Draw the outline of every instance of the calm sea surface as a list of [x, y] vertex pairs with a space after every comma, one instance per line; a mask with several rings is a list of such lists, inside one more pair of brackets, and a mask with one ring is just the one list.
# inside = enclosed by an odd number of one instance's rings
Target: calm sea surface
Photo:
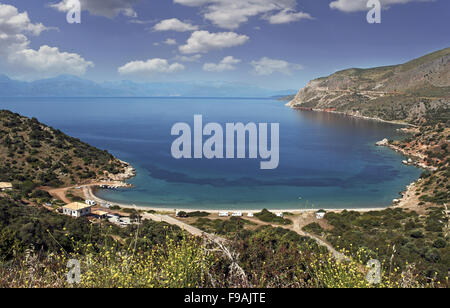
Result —
[[[375, 147], [375, 142], [385, 138], [400, 138], [394, 125], [330, 114], [305, 111], [296, 111], [285, 107], [283, 102], [265, 99], [112, 98], [0, 98], [0, 108], [11, 110], [30, 117], [37, 117], [40, 121], [102, 149], [106, 149], [121, 159], [130, 162], [137, 170], [137, 176], [130, 181], [136, 188], [116, 191], [102, 190], [98, 192], [99, 197], [116, 202], [163, 207], [223, 209], [257, 209], [266, 207], [272, 209], [294, 209], [302, 207], [327, 208], [348, 208], [388, 206], [406, 186], [420, 175], [421, 169], [403, 165], [401, 156], [386, 148]], [[194, 114], [202, 114], [204, 123], [215, 122], [223, 124], [230, 122], [280, 123], [280, 164], [277, 170], [259, 170], [259, 160], [174, 160], [170, 151], [174, 137], [170, 135], [172, 125], [178, 122], [188, 122], [193, 127]]]

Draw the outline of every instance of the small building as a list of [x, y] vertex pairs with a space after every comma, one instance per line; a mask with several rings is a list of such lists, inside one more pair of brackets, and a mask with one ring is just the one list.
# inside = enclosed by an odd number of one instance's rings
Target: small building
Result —
[[106, 219], [108, 216], [108, 212], [97, 210], [93, 211], [91, 213], [95, 218], [102, 219]]
[[320, 220], [324, 218], [326, 214], [327, 213], [323, 210], [318, 210], [320, 211], [317, 211], [315, 215], [316, 215], [316, 219]]
[[121, 217], [119, 220], [120, 227], [121, 226], [127, 226], [132, 224], [131, 219], [128, 217]]
[[242, 217], [243, 216], [242, 212], [233, 212], [232, 215], [234, 217]]
[[65, 205], [63, 208], [63, 214], [74, 217], [82, 217], [90, 215], [92, 206], [85, 204], [77, 202], [76, 202]]
[[284, 214], [282, 213], [276, 213], [276, 216], [282, 218], [284, 217]]
[[250, 217], [254, 217], [254, 214], [252, 213], [248, 213], [248, 215], [246, 216]]
[[120, 215], [118, 214], [114, 214], [108, 213], [107, 216], [109, 222], [114, 223], [119, 223], [120, 219]]
[[92, 200], [87, 200], [84, 202], [88, 205], [92, 206], [96, 206], [97, 205], [96, 201]]
[[219, 212], [219, 217], [229, 217], [229, 212]]
[[3, 191], [12, 190], [13, 187], [12, 183], [6, 182], [0, 182], [0, 191]]

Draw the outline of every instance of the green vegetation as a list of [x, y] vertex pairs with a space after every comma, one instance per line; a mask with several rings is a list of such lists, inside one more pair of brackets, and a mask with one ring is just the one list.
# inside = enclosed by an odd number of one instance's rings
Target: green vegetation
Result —
[[198, 211], [194, 211], [196, 212], [192, 212], [188, 213], [187, 217], [208, 217], [210, 214], [206, 212]]
[[303, 227], [303, 229], [304, 231], [319, 235], [322, 235], [324, 232], [323, 228], [317, 223], [315, 222]]
[[200, 218], [195, 221], [192, 225], [206, 232], [210, 233], [214, 233], [220, 235], [225, 235], [229, 237], [233, 237], [239, 232], [243, 230], [246, 225], [255, 225], [255, 224], [247, 220], [237, 217], [231, 217], [230, 219], [224, 220], [219, 219], [213, 220], [206, 218]]
[[95, 148], [75, 138], [70, 137], [57, 130], [39, 123], [35, 118], [29, 119], [5, 110], [0, 110], [0, 159], [2, 163], [0, 167], [0, 181], [20, 183], [27, 181], [32, 182], [39, 186], [47, 186], [56, 187], [69, 184], [78, 183], [88, 180], [106, 177], [110, 174], [117, 174], [123, 171], [123, 164], [108, 153]]
[[273, 213], [267, 210], [268, 209], [263, 209], [260, 213], [256, 213], [254, 216], [258, 218], [260, 220], [264, 222], [282, 225], [287, 225], [292, 224], [292, 221], [288, 219], [285, 219], [281, 217], [279, 217]]
[[[364, 265], [372, 250], [359, 249], [356, 253], [344, 251], [346, 255], [353, 255], [349, 262], [337, 262], [326, 250], [311, 239], [280, 227], [263, 226], [253, 230], [242, 229], [242, 224], [246, 223], [242, 218], [233, 217], [220, 223], [200, 217], [207, 227], [218, 226], [232, 240], [220, 245], [200, 238], [190, 237], [178, 228], [162, 223], [147, 221], [123, 229], [105, 222], [92, 224], [87, 219], [73, 219], [47, 210], [19, 204], [9, 198], [0, 198], [0, 287], [195, 287], [214, 287], [218, 288], [231, 287], [391, 287], [435, 287], [440, 285], [432, 281], [422, 281], [416, 270], [406, 266], [405, 274], [400, 273], [400, 267], [390, 267], [392, 271], [382, 270], [382, 284], [370, 285], [366, 279], [367, 269]], [[438, 229], [441, 218], [436, 210], [432, 220], [424, 222], [424, 231], [416, 225], [408, 227], [418, 240], [428, 239], [428, 233]], [[444, 250], [449, 248], [445, 239], [437, 235], [432, 242], [432, 249], [426, 252], [425, 256], [431, 263], [446, 257]], [[81, 262], [81, 284], [70, 285], [66, 279], [68, 270], [67, 263], [71, 258]], [[415, 219], [416, 215], [410, 215], [394, 212], [395, 219], [399, 214], [405, 219]], [[412, 277], [405, 282], [404, 275]], [[364, 226], [371, 223], [360, 223]]]
[[[95, 244], [101, 246], [106, 243], [111, 243], [116, 242], [113, 237], [129, 240], [129, 235], [136, 231], [136, 226], [129, 226], [123, 229], [111, 224], [105, 222], [103, 223], [92, 224], [85, 218], [76, 219], [55, 213], [42, 208], [38, 208], [31, 206], [17, 204], [17, 202], [8, 198], [0, 198], [0, 260], [9, 260], [13, 258], [13, 250], [17, 254], [21, 254], [31, 247], [37, 251], [58, 253], [61, 249], [67, 252], [73, 252], [73, 246], [71, 241], [87, 244]], [[166, 224], [160, 224], [150, 221], [145, 221], [140, 227], [141, 231], [146, 234], [146, 240], [139, 239], [139, 245], [160, 243], [164, 242], [167, 232], [181, 236], [181, 230], [177, 227], [172, 227]], [[66, 236], [70, 233], [70, 238]]]
[[345, 211], [339, 214], [335, 213], [327, 213], [325, 219], [333, 228], [327, 231], [314, 224], [306, 226], [305, 231], [312, 232], [320, 235], [325, 234], [328, 241], [332, 243], [334, 247], [344, 248], [352, 253], [357, 253], [363, 246], [366, 251], [365, 263], [369, 259], [376, 258], [385, 263], [388, 267], [397, 267], [401, 270], [405, 270], [407, 262], [414, 265], [421, 275], [430, 279], [436, 278], [442, 281], [446, 281], [450, 264], [450, 249], [448, 243], [448, 218], [443, 208], [432, 207], [427, 210], [427, 215], [419, 215], [413, 211], [405, 211], [401, 209], [391, 209], [362, 213], [350, 211]]
[[181, 218], [196, 217], [208, 217], [210, 214], [206, 212], [199, 211], [191, 212], [188, 213], [183, 211], [181, 211], [177, 213], [177, 216]]

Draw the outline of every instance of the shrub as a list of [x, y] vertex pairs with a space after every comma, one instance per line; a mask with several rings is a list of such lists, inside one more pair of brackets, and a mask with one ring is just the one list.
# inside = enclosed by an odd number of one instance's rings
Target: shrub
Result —
[[275, 214], [271, 212], [266, 209], [263, 209], [260, 213], [256, 213], [254, 216], [264, 222], [278, 224], [283, 225], [287, 225], [292, 224], [292, 221], [288, 219], [285, 219], [281, 217], [276, 216]]

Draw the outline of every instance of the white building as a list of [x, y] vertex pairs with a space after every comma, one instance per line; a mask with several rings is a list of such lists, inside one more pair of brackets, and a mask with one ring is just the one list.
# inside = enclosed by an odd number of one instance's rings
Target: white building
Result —
[[243, 216], [242, 212], [233, 212], [232, 215], [234, 217], [242, 217]]
[[229, 217], [229, 213], [227, 212], [220, 212], [219, 215], [219, 217]]
[[120, 215], [116, 214], [107, 214], [107, 218], [109, 222], [114, 223], [119, 223], [120, 221]]
[[84, 202], [88, 205], [92, 206], [96, 206], [98, 204], [93, 200], [87, 200]]
[[254, 214], [252, 213], [248, 213], [248, 215], [246, 216], [250, 217], [254, 217]]
[[87, 216], [91, 214], [91, 206], [89, 205], [77, 202], [72, 203], [68, 204], [67, 205], [63, 207], [63, 214], [74, 217], [82, 217]]
[[282, 213], [276, 213], [276, 216], [282, 218], [284, 217], [284, 214]]
[[4, 182], [0, 182], [0, 191], [3, 191], [12, 190], [13, 186], [12, 183]]
[[320, 220], [324, 218], [326, 214], [326, 212], [322, 210], [317, 212], [316, 213], [316, 219]]
[[105, 219], [107, 218], [108, 212], [97, 210], [93, 211], [92, 212], [92, 216], [93, 214], [96, 218], [101, 219]]

